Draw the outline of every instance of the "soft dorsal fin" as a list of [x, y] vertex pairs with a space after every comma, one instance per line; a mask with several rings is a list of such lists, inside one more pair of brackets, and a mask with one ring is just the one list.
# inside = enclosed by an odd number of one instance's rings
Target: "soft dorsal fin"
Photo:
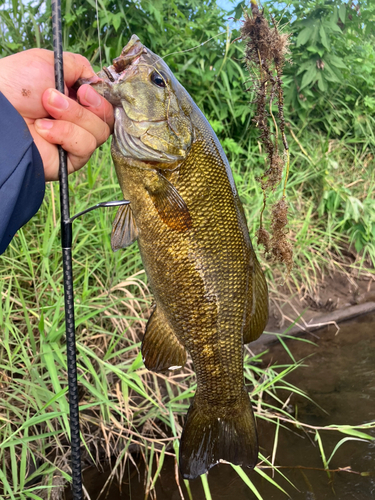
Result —
[[192, 222], [188, 208], [184, 200], [170, 181], [159, 172], [157, 172], [157, 177], [154, 182], [150, 182], [146, 187], [147, 190], [160, 217], [168, 227], [179, 232], [184, 232], [188, 230], [192, 227]]
[[243, 335], [243, 340], [244, 344], [250, 343], [258, 338], [263, 332], [268, 320], [268, 290], [264, 274], [254, 252], [252, 251], [254, 264], [248, 294], [248, 306], [246, 314], [246, 322]]
[[163, 314], [157, 307], [152, 313], [147, 324], [146, 329], [141, 348], [144, 363], [147, 369], [157, 372], [161, 371], [172, 370], [180, 368], [185, 364], [187, 356], [184, 346], [180, 343]]
[[118, 210], [112, 226], [111, 245], [113, 251], [115, 252], [121, 248], [124, 248], [130, 245], [137, 239], [138, 235], [138, 231], [136, 225], [130, 205], [122, 205]]

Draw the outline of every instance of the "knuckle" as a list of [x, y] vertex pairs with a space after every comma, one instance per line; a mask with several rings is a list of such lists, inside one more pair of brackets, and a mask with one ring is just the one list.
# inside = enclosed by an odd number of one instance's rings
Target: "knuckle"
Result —
[[75, 113], [75, 117], [77, 121], [79, 121], [83, 120], [85, 115], [86, 111], [81, 105], [77, 105], [76, 108]]
[[68, 138], [73, 140], [76, 132], [76, 127], [74, 123], [69, 122], [65, 122], [64, 131], [64, 135]]
[[97, 145], [99, 146], [105, 142], [106, 142], [110, 135], [110, 131], [109, 126], [105, 123], [103, 121], [103, 124], [97, 141]]
[[77, 65], [80, 64], [88, 67], [91, 68], [91, 66], [89, 60], [84, 56], [80, 54], [73, 54], [74, 58], [75, 61]]
[[97, 143], [95, 138], [93, 135], [89, 134], [85, 134], [85, 135], [81, 140], [81, 147], [77, 148], [77, 152], [76, 153], [80, 158], [86, 162], [91, 156], [97, 147]]
[[90, 157], [92, 155], [95, 150], [98, 146], [97, 142], [94, 136], [91, 136], [90, 144], [88, 148], [87, 149], [87, 153]]

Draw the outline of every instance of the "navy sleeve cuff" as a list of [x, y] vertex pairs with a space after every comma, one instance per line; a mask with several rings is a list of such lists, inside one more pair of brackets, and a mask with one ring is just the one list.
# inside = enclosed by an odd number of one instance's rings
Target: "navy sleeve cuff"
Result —
[[45, 189], [45, 180], [42, 159], [25, 122], [21, 116], [9, 102], [0, 92], [0, 254], [4, 252], [17, 230], [30, 220], [33, 215], [37, 212], [43, 200]]

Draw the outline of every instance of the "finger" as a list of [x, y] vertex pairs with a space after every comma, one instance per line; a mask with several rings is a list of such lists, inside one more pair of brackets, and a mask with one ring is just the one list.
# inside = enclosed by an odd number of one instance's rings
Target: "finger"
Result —
[[44, 170], [45, 180], [48, 181], [58, 180], [59, 172], [59, 156], [57, 147], [53, 144], [51, 144], [45, 140], [38, 132], [35, 126], [35, 121], [29, 125], [29, 129], [32, 136], [42, 159]]
[[[95, 137], [97, 147], [107, 140], [110, 134], [110, 127], [101, 118], [75, 101], [67, 97], [53, 89], [47, 89], [42, 96], [42, 102], [45, 109], [52, 117], [59, 121], [71, 122], [73, 124], [85, 130]], [[101, 102], [105, 100], [98, 95], [101, 100], [97, 109], [101, 110], [102, 115], [105, 104]]]
[[51, 144], [61, 145], [68, 155], [74, 170], [77, 170], [86, 164], [92, 154], [97, 147], [97, 143], [95, 137], [91, 133], [75, 124], [67, 121], [42, 119], [34, 121], [34, 125], [37, 132], [44, 140]]
[[[29, 126], [29, 129], [33, 137], [35, 143], [41, 156], [43, 162], [45, 181], [55, 181], [59, 179], [59, 156], [58, 149], [56, 145], [48, 142], [39, 134], [34, 121], [34, 123]], [[68, 154], [67, 162], [68, 172], [69, 174], [75, 171], [74, 167], [72, 164]]]
[[113, 133], [114, 121], [114, 113], [112, 105], [105, 99], [96, 92], [90, 85], [84, 84], [78, 89], [77, 96], [80, 104], [86, 107], [90, 111], [94, 113], [107, 123]]
[[93, 78], [93, 82], [99, 81], [99, 79], [92, 68], [88, 60], [83, 56], [79, 54], [74, 54], [70, 52], [63, 52], [64, 70], [64, 79], [67, 86], [69, 87], [73, 86], [76, 81], [80, 78]]

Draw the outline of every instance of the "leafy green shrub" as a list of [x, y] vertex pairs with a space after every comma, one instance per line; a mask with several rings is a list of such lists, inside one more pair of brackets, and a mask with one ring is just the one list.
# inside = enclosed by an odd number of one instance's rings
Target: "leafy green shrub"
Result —
[[374, 121], [369, 112], [373, 110], [375, 94], [375, 56], [374, 52], [375, 18], [375, 7], [369, 0], [358, 3], [349, 3], [342, 0], [317, 0], [310, 2], [302, 2], [292, 0], [286, 9], [279, 4], [267, 3], [276, 20], [282, 24], [289, 23], [287, 28], [291, 33], [291, 58], [294, 64], [285, 70], [285, 81], [287, 85], [285, 102], [289, 105], [291, 119], [297, 124], [302, 121], [303, 125], [318, 128], [334, 136], [345, 136], [352, 142], [360, 142], [375, 145], [373, 130]]

